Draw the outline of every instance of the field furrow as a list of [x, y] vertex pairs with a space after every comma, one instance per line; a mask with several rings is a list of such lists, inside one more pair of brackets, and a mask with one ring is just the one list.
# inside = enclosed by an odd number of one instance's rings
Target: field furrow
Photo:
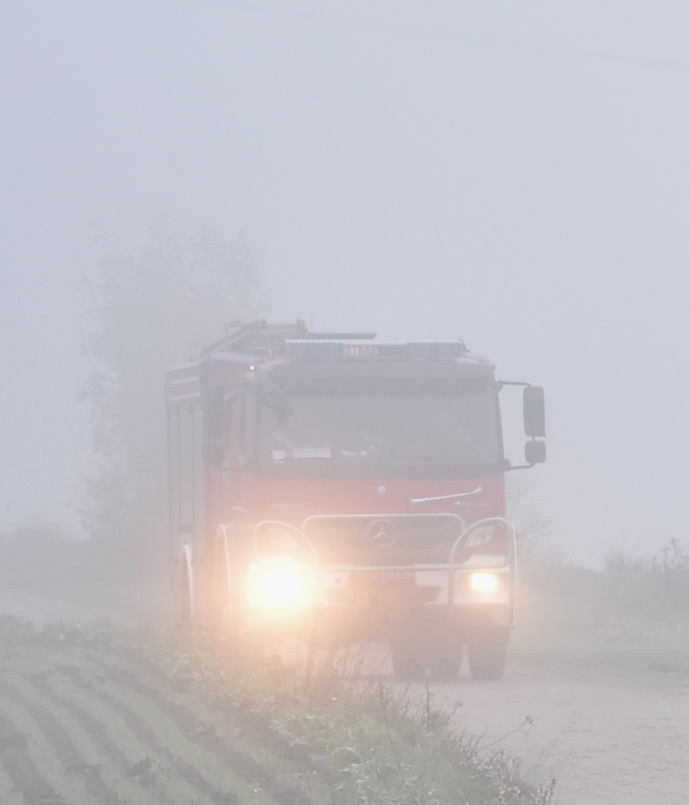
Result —
[[208, 727], [198, 722], [189, 730], [185, 724], [179, 723], [170, 712], [170, 704], [164, 701], [160, 703], [121, 682], [108, 678], [107, 689], [101, 689], [103, 696], [108, 698], [121, 713], [127, 713], [129, 718], [158, 741], [167, 747], [189, 773], [207, 780], [215, 780], [226, 790], [234, 792], [241, 803], [263, 803], [270, 805], [282, 800], [274, 799], [270, 793], [273, 780], [267, 769], [261, 768], [246, 755], [225, 744], [218, 753], [208, 750], [204, 745], [203, 737], [208, 735]]
[[183, 805], [191, 801], [225, 804], [236, 802], [249, 802], [256, 801], [257, 805], [264, 805], [241, 779], [219, 764], [211, 764], [199, 747], [194, 747], [194, 740], [185, 740], [179, 731], [171, 730], [168, 723], [156, 725], [152, 719], [163, 718], [163, 714], [153, 711], [144, 700], [132, 702], [126, 690], [119, 696], [112, 694], [112, 684], [107, 679], [97, 683], [83, 677], [77, 668], [62, 668], [51, 681], [52, 694], [68, 701], [82, 713], [84, 709], [101, 723], [117, 726], [119, 743], [127, 738], [130, 749], [146, 759], [145, 763], [152, 781], [161, 787], [161, 792], [170, 803], [177, 802]]
[[[288, 758], [295, 750], [286, 742], [269, 733], [261, 726], [261, 743], [252, 741], [246, 722], [250, 721], [248, 714], [211, 711], [200, 703], [197, 696], [192, 701], [185, 695], [146, 678], [145, 672], [141, 669], [134, 671], [114, 662], [104, 662], [100, 668], [99, 679], [107, 679], [110, 683], [107, 689], [110, 695], [116, 695], [120, 707], [130, 708], [134, 705], [138, 714], [141, 706], [148, 707], [146, 723], [159, 724], [162, 713], [168, 721], [174, 723], [175, 731], [187, 737], [192, 736], [195, 745], [204, 749], [223, 769], [241, 770], [242, 777], [254, 786], [259, 786], [282, 805], [304, 805], [310, 801], [322, 805], [330, 800], [325, 789], [313, 783], [313, 790], [307, 789], [296, 765], [288, 763]], [[301, 767], [310, 760], [305, 753], [300, 753]]]
[[0, 733], [3, 745], [3, 762], [15, 789], [21, 793], [24, 802], [33, 805], [82, 805], [87, 800], [85, 788], [81, 782], [68, 777], [58, 756], [40, 725], [15, 698], [10, 698], [5, 692], [0, 694]]
[[58, 622], [37, 630], [28, 623], [0, 619], [0, 805], [349, 805], [354, 802], [396, 805], [467, 802], [512, 805], [546, 805], [548, 799], [516, 780], [511, 765], [494, 761], [490, 769], [440, 722], [437, 732], [391, 702], [383, 725], [379, 717], [380, 703], [368, 692], [343, 687], [338, 676], [325, 676], [316, 692], [299, 677], [260, 662], [248, 667], [229, 662], [222, 649], [211, 642], [190, 641], [142, 630], [126, 630], [96, 623], [87, 628]]
[[73, 777], [76, 782], [82, 784], [87, 802], [96, 802], [105, 805], [120, 805], [123, 801], [112, 788], [108, 787], [102, 778], [100, 759], [75, 739], [65, 725], [69, 723], [69, 714], [55, 712], [52, 708], [46, 707], [40, 696], [36, 696], [34, 690], [21, 679], [11, 682], [5, 679], [0, 681], [0, 689], [19, 702], [30, 716], [39, 724], [46, 739], [54, 750], [62, 765], [65, 775]]
[[[132, 766], [124, 752], [109, 739], [103, 726], [94, 720], [86, 727], [79, 712], [69, 705], [65, 706], [26, 679], [12, 679], [20, 691], [34, 698], [37, 705], [61, 722], [63, 729], [76, 745], [85, 765], [97, 767], [106, 787], [113, 792], [119, 801], [128, 805], [167, 805], [149, 786], [143, 786], [131, 773]], [[81, 798], [81, 802], [90, 800]]]
[[4, 751], [0, 751], [0, 801], [5, 805], [24, 805], [24, 800], [20, 792], [15, 786], [14, 782], [5, 768], [3, 758]]
[[112, 785], [116, 787], [124, 802], [160, 803], [164, 805], [184, 805], [195, 802], [205, 802], [199, 795], [198, 790], [190, 787], [176, 769], [167, 765], [158, 746], [149, 744], [129, 728], [123, 716], [113, 709], [103, 705], [93, 697], [73, 687], [59, 671], [41, 681], [39, 689], [43, 697], [43, 705], [63, 712], [74, 730], [82, 734], [84, 742], [90, 742], [98, 752]]

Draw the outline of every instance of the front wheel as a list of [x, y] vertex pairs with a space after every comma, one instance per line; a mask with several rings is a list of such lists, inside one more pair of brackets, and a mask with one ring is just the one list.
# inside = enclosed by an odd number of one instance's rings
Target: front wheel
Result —
[[471, 636], [467, 643], [467, 650], [469, 670], [472, 678], [479, 680], [499, 680], [504, 674], [506, 664], [509, 633], [507, 629], [493, 628]]
[[457, 678], [460, 670], [462, 658], [462, 648], [458, 636], [450, 629], [443, 629], [434, 634], [432, 627], [427, 629], [418, 628], [395, 636], [391, 641], [391, 651], [394, 673], [400, 679], [406, 681], [422, 681], [427, 678], [439, 681], [450, 681]]

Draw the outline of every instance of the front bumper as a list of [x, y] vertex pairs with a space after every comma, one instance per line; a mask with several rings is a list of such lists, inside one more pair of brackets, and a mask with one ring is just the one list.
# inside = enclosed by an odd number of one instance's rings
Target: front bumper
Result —
[[440, 625], [450, 625], [461, 632], [489, 626], [511, 627], [513, 619], [513, 588], [511, 575], [502, 572], [497, 589], [486, 592], [472, 590], [470, 586], [471, 573], [439, 568], [336, 568], [322, 569], [318, 601], [298, 612], [268, 611], [248, 608], [245, 623], [247, 628], [277, 637], [295, 636], [319, 643], [347, 643], [387, 637], [411, 621], [427, 624], [430, 629]]
[[[279, 596], [266, 595], [265, 604], [247, 599], [242, 620], [246, 628], [281, 635], [293, 634], [342, 633], [350, 641], [383, 634], [397, 628], [411, 618], [432, 623], [449, 622], [462, 629], [484, 624], [508, 627], [512, 625], [514, 591], [516, 574], [514, 528], [502, 518], [487, 518], [465, 527], [461, 518], [451, 515], [429, 515], [420, 525], [458, 523], [458, 535], [452, 537], [445, 561], [422, 564], [417, 557], [413, 563], [395, 564], [382, 561], [405, 552], [383, 549], [373, 565], [359, 562], [325, 561], [318, 549], [323, 544], [309, 539], [309, 523], [331, 528], [327, 533], [343, 538], [340, 546], [333, 539], [325, 549], [349, 555], [343, 548], [352, 545], [354, 555], [359, 545], [346, 529], [357, 529], [367, 515], [334, 515], [308, 518], [301, 528], [274, 521], [265, 521], [256, 525], [252, 564], [277, 565], [281, 572], [289, 566], [308, 568], [308, 576], [314, 580], [308, 604], [295, 608], [280, 605]], [[478, 553], [469, 539], [478, 528], [489, 528], [496, 524], [503, 530], [502, 553]], [[404, 528], [415, 530], [420, 519], [417, 515], [387, 515], [387, 519], [404, 535]], [[424, 541], [417, 541], [415, 551], [423, 553]]]

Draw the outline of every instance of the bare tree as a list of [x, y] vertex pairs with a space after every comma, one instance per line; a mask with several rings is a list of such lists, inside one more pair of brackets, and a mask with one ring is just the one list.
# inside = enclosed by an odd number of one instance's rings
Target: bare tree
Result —
[[554, 516], [548, 509], [547, 503], [542, 499], [530, 491], [525, 481], [520, 478], [510, 477], [507, 484], [507, 503], [508, 515], [515, 526], [519, 543], [518, 548], [521, 558], [535, 559], [554, 558], [553, 548], [548, 542], [554, 523]]
[[82, 397], [91, 406], [93, 447], [97, 465], [86, 481], [85, 524], [89, 534], [112, 546], [114, 555], [121, 556], [135, 550], [141, 557], [146, 545], [157, 545], [165, 527], [165, 430], [163, 396], [163, 376], [168, 367], [189, 360], [195, 345], [215, 340], [231, 320], [256, 316], [258, 283], [256, 263], [243, 238], [230, 242], [211, 230], [203, 230], [193, 242], [182, 244], [170, 238], [156, 240], [136, 255], [116, 255], [102, 260], [92, 292], [93, 331], [82, 347], [91, 367]]

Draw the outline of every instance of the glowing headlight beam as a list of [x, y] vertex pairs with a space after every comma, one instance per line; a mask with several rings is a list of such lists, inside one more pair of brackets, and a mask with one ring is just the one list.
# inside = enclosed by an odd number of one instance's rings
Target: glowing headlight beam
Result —
[[310, 567], [290, 557], [269, 557], [250, 566], [247, 582], [247, 595], [250, 606], [277, 615], [281, 612], [292, 612], [302, 610], [314, 604], [316, 588], [313, 571]]
[[493, 593], [497, 591], [498, 587], [498, 578], [496, 574], [487, 572], [474, 572], [470, 574], [469, 587], [471, 591], [481, 593]]

